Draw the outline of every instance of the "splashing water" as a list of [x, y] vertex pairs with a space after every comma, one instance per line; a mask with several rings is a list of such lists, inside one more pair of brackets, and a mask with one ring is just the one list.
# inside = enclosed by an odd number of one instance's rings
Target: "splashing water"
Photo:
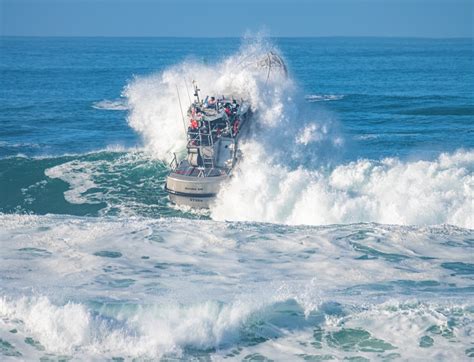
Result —
[[123, 99], [109, 100], [106, 99], [98, 102], [94, 102], [92, 106], [93, 108], [101, 110], [122, 111], [128, 110], [128, 106], [126, 102]]
[[[276, 360], [465, 360], [474, 357], [472, 338], [474, 327], [472, 250], [474, 237], [472, 228], [473, 166], [473, 142], [469, 139], [472, 92], [467, 85], [472, 78], [472, 43], [464, 40], [336, 39], [278, 39], [296, 78], [270, 77], [256, 69], [254, 61], [274, 47], [266, 41], [249, 42], [240, 47], [233, 39], [4, 39], [2, 51], [6, 81], [0, 83], [6, 106], [0, 108], [2, 135], [0, 150], [0, 359], [43, 360]], [[252, 132], [242, 147], [244, 158], [210, 210], [201, 214], [171, 207], [164, 188], [167, 154], [184, 146], [184, 133], [176, 86], [184, 109], [189, 102], [186, 87], [195, 78], [204, 94], [222, 93], [249, 99], [254, 112]], [[189, 53], [190, 44], [198, 56], [215, 60], [218, 54], [229, 54], [212, 64], [190, 60], [173, 66]], [[125, 88], [122, 99], [117, 93], [132, 73], [149, 74], [157, 68], [158, 74], [137, 77]], [[342, 138], [335, 114], [345, 122]], [[430, 147], [429, 157], [413, 153]], [[364, 78], [343, 76], [361, 70]], [[371, 221], [411, 225], [388, 225], [365, 222]], [[301, 79], [305, 92], [301, 92], [295, 79]], [[383, 68], [394, 63], [401, 65], [394, 70]], [[142, 137], [144, 145], [137, 145], [136, 133]], [[326, 224], [330, 226], [293, 225], [289, 224]], [[340, 161], [350, 151], [349, 161]]]
[[122, 357], [127, 358], [193, 358], [199, 355], [220, 359], [226, 356], [241, 360], [244, 356], [259, 354], [279, 360], [290, 360], [324, 354], [339, 359], [346, 357], [386, 358], [391, 353], [408, 360], [432, 345], [425, 353], [429, 356], [462, 358], [471, 353], [468, 349], [473, 317], [472, 305], [465, 299], [473, 269], [470, 258], [472, 231], [449, 226], [423, 228], [367, 224], [320, 227], [301, 227], [251, 223], [227, 223], [167, 218], [161, 220], [142, 218], [84, 218], [57, 216], [0, 215], [3, 262], [0, 266], [0, 275], [5, 276], [0, 299], [0, 338], [10, 346], [0, 345], [0, 353], [36, 360], [48, 353], [52, 359], [65, 356], [83, 359]]
[[221, 190], [215, 203], [211, 208], [211, 216], [217, 220], [261, 221], [291, 224], [324, 224], [374, 221], [384, 223], [409, 224], [434, 224], [447, 223], [468, 227], [474, 227], [473, 205], [474, 185], [472, 173], [474, 169], [474, 152], [460, 151], [453, 154], [444, 154], [431, 161], [401, 161], [394, 158], [377, 161], [360, 160], [345, 164], [337, 164], [337, 155], [344, 149], [345, 141], [338, 133], [334, 116], [322, 111], [310, 110], [292, 78], [287, 78], [280, 74], [267, 78], [267, 74], [260, 69], [242, 66], [266, 54], [271, 45], [262, 41], [242, 46], [239, 52], [211, 66], [195, 62], [185, 62], [166, 70], [161, 74], [136, 79], [125, 90], [131, 109], [129, 124], [142, 135], [148, 151], [164, 161], [171, 152], [182, 151], [185, 139], [176, 87], [183, 98], [186, 93], [186, 80], [196, 79], [204, 94], [231, 95], [248, 99], [254, 112], [252, 135], [241, 147], [243, 158], [232, 178]]

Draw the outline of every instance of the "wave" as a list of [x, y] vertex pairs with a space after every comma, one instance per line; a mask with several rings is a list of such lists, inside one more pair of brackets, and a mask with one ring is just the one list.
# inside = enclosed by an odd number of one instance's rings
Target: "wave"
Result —
[[[133, 152], [114, 152], [94, 153], [71, 159], [66, 159], [59, 164], [45, 169], [44, 174], [48, 181], [56, 179], [67, 183], [68, 189], [62, 193], [65, 200], [72, 205], [96, 206], [94, 213], [101, 215], [126, 215], [130, 216], [143, 215], [152, 215], [161, 216], [170, 214], [174, 211], [168, 208], [168, 202], [165, 193], [162, 188], [163, 178], [167, 170], [165, 165], [142, 151], [137, 150]], [[39, 197], [34, 192], [33, 197]]]
[[340, 100], [344, 98], [344, 95], [321, 94], [319, 94], [321, 95], [315, 94], [317, 95], [306, 95], [305, 98], [308, 102], [316, 102], [335, 101]]
[[246, 157], [231, 180], [220, 192], [216, 203], [212, 209], [212, 218], [219, 220], [264, 221], [291, 224], [333, 224], [371, 221], [390, 224], [438, 224], [447, 223], [465, 227], [474, 228], [474, 217], [472, 211], [474, 188], [473, 180], [474, 162], [474, 152], [462, 151], [452, 154], [443, 154], [435, 161], [404, 162], [397, 159], [385, 159], [380, 161], [362, 160], [340, 165], [333, 169], [323, 168], [309, 170], [302, 167], [292, 170], [269, 158], [258, 144], [252, 143], [244, 146]]
[[99, 310], [95, 310], [82, 303], [69, 302], [63, 305], [55, 305], [45, 296], [29, 298], [23, 297], [18, 299], [0, 298], [0, 318], [9, 321], [21, 321], [20, 325], [10, 322], [10, 326], [28, 338], [35, 341], [36, 347], [56, 355], [73, 355], [84, 358], [102, 356], [126, 356], [156, 358], [169, 354], [182, 354], [184, 348], [193, 348], [203, 350], [233, 343], [238, 339], [239, 328], [255, 309], [250, 305], [236, 303], [231, 305], [225, 305], [215, 302], [209, 302], [185, 307], [171, 304], [150, 306], [128, 303], [114, 307], [112, 303], [103, 303]]
[[[45, 296], [33, 298], [0, 298], [0, 318], [7, 320], [6, 327], [16, 331], [12, 337], [16, 343], [10, 345], [10, 356], [22, 356], [36, 359], [46, 352], [53, 356], [66, 355], [81, 359], [98, 358], [151, 358], [176, 357], [186, 359], [194, 357], [196, 353], [220, 358], [238, 356], [258, 355], [277, 360], [301, 358], [306, 359], [323, 355], [338, 359], [354, 355], [412, 358], [418, 356], [422, 349], [428, 359], [444, 357], [464, 359], [470, 353], [468, 335], [473, 316], [469, 306], [461, 304], [449, 305], [413, 301], [409, 302], [387, 302], [362, 308], [354, 306], [343, 307], [336, 303], [321, 304], [319, 308], [305, 316], [300, 304], [293, 299], [263, 303], [259, 306], [242, 301], [228, 305], [212, 302], [187, 306], [171, 305], [142, 306], [130, 303], [119, 305], [104, 303], [97, 310], [81, 303], [69, 302], [63, 305], [55, 305]], [[273, 348], [276, 342], [283, 350]], [[389, 320], [391, 329], [385, 328]]]
[[[378, 160], [360, 160], [344, 164], [338, 163], [338, 156], [343, 152], [346, 142], [338, 130], [338, 123], [334, 115], [322, 109], [315, 109], [302, 100], [301, 93], [292, 78], [273, 77], [269, 79], [258, 70], [241, 67], [242, 59], [264, 55], [270, 45], [262, 42], [243, 45], [239, 52], [213, 65], [189, 62], [176, 65], [159, 74], [135, 79], [124, 92], [130, 106], [129, 125], [142, 135], [147, 151], [161, 159], [168, 159], [171, 152], [181, 152], [185, 144], [185, 132], [182, 121], [178, 93], [187, 105], [186, 80], [196, 79], [204, 94], [226, 94], [249, 99], [254, 112], [252, 136], [241, 147], [243, 158], [232, 178], [220, 191], [216, 203], [211, 208], [211, 216], [216, 220], [259, 221], [288, 224], [332, 224], [360, 222], [375, 222], [393, 224], [441, 224], [446, 223], [473, 228], [474, 224], [472, 213], [474, 152], [461, 150], [452, 154], [442, 154], [434, 161], [405, 161], [394, 158]], [[314, 99], [327, 99], [316, 95]]]
[[354, 139], [357, 140], [361, 140], [363, 141], [368, 140], [372, 140], [380, 138], [382, 136], [379, 134], [361, 134], [363, 135], [354, 136]]
[[93, 103], [92, 107], [96, 109], [103, 110], [121, 111], [125, 111], [129, 109], [129, 107], [126, 99], [123, 99], [109, 100], [106, 99], [101, 101]]
[[81, 152], [68, 152], [48, 153], [44, 153], [37, 155], [28, 155], [20, 153], [13, 155], [8, 155], [0, 158], [0, 160], [5, 160], [19, 158], [25, 158], [33, 160], [51, 160], [56, 159], [87, 156], [104, 154], [109, 153], [128, 153], [135, 154], [133, 153], [143, 152], [142, 148], [134, 146], [130, 147], [119, 144], [111, 145], [106, 147], [88, 150]]
[[[474, 228], [472, 215], [474, 152], [461, 150], [451, 154], [443, 154], [431, 161], [405, 161], [395, 158], [388, 158], [377, 161], [365, 159], [336, 165], [312, 168], [296, 167], [281, 164], [270, 157], [261, 144], [249, 142], [241, 146], [245, 156], [229, 181], [223, 187], [214, 205], [206, 212], [193, 212], [187, 208], [171, 207], [162, 186], [168, 170], [165, 164], [143, 151], [137, 150], [132, 152], [120, 149], [85, 154], [46, 158], [11, 158], [0, 160], [6, 171], [3, 184], [4, 189], [14, 190], [2, 205], [4, 211], [47, 212], [53, 202], [55, 212], [76, 214], [138, 216], [180, 216], [203, 218], [211, 217], [216, 220], [258, 221], [293, 225], [298, 224], [317, 225], [362, 222], [376, 222], [389, 224], [418, 225], [448, 224]], [[30, 184], [21, 187], [8, 181], [11, 172], [28, 178]]]
[[417, 108], [406, 111], [401, 112], [401, 114], [409, 115], [424, 116], [470, 116], [474, 115], [474, 105], [460, 105], [455, 107], [451, 106], [452, 107], [445, 106]]
[[4, 276], [0, 293], [0, 352], [32, 360], [50, 354], [52, 359], [66, 355], [74, 359], [119, 358], [174, 358], [191, 359], [198, 355], [219, 359], [231, 355], [240, 359], [256, 354], [272, 358], [289, 360], [314, 355], [331, 355], [335, 359], [358, 356], [388, 358], [388, 354], [397, 353], [401, 359], [413, 359], [422, 352], [429, 356], [455, 356], [461, 359], [468, 353], [473, 318], [471, 276], [474, 271], [470, 256], [473, 231], [449, 226], [427, 227], [406, 227], [369, 224], [317, 227], [205, 221], [175, 218], [85, 217], [0, 214], [0, 241], [3, 250], [0, 274]]
[[275, 139], [284, 137], [294, 138], [300, 129], [309, 123], [309, 119], [302, 119], [299, 127], [291, 122], [299, 112], [293, 101], [293, 97], [303, 99], [298, 93], [292, 79], [276, 72], [271, 76], [252, 65], [262, 58], [269, 50], [276, 51], [272, 45], [262, 40], [253, 43], [244, 44], [237, 53], [211, 65], [192, 61], [188, 61], [168, 68], [163, 73], [137, 78], [126, 87], [123, 93], [127, 98], [130, 106], [128, 121], [131, 127], [142, 136], [145, 145], [151, 153], [162, 160], [169, 159], [172, 152], [178, 152], [184, 150], [187, 126], [181, 115], [186, 113], [186, 105], [191, 102], [191, 81], [195, 80], [199, 86], [203, 97], [214, 94], [232, 96], [238, 99], [243, 98], [250, 102], [252, 110], [259, 114], [255, 117], [254, 127], [264, 130], [265, 136]]

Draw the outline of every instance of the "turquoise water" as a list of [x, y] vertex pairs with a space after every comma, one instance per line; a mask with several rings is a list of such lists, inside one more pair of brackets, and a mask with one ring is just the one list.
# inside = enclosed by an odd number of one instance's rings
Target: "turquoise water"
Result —
[[[0, 354], [1, 358], [56, 359], [311, 360], [340, 359], [359, 360], [464, 360], [474, 357], [472, 331], [474, 326], [473, 279], [474, 62], [472, 40], [341, 38], [267, 39], [263, 40], [158, 38], [5, 38], [0, 38], [0, 241]], [[163, 188], [171, 153], [182, 151], [184, 138], [176, 88], [187, 105], [190, 80], [197, 80], [203, 94], [233, 94], [250, 100], [255, 114], [251, 135], [242, 146], [243, 160], [209, 211], [198, 212], [170, 205]], [[251, 64], [269, 49], [276, 51], [288, 62], [289, 79], [276, 73], [269, 79]]]

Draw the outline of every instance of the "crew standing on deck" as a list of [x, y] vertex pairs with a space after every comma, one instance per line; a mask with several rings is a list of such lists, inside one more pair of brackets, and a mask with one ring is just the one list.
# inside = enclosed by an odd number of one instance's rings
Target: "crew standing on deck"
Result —
[[216, 102], [217, 104], [215, 97], [213, 96], [211, 96], [209, 101], [207, 103], [207, 107], [211, 109], [216, 109]]

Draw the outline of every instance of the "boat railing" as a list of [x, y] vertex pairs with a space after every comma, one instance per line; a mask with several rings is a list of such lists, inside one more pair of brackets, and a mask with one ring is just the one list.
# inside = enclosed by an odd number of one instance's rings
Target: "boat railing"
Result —
[[214, 139], [212, 133], [203, 132], [199, 129], [195, 131], [188, 131], [188, 141], [187, 145], [188, 149], [197, 149], [202, 163], [201, 166], [207, 169], [211, 169], [214, 168], [214, 152], [213, 148], [214, 144]]
[[176, 153], [173, 152], [173, 157], [169, 164], [170, 167], [173, 171], [177, 169], [179, 164], [177, 158]]
[[188, 144], [187, 142], [188, 148], [193, 147], [209, 146], [213, 146], [214, 142], [214, 138], [212, 134], [206, 132], [206, 133], [205, 133], [198, 130], [194, 131], [188, 131]]

